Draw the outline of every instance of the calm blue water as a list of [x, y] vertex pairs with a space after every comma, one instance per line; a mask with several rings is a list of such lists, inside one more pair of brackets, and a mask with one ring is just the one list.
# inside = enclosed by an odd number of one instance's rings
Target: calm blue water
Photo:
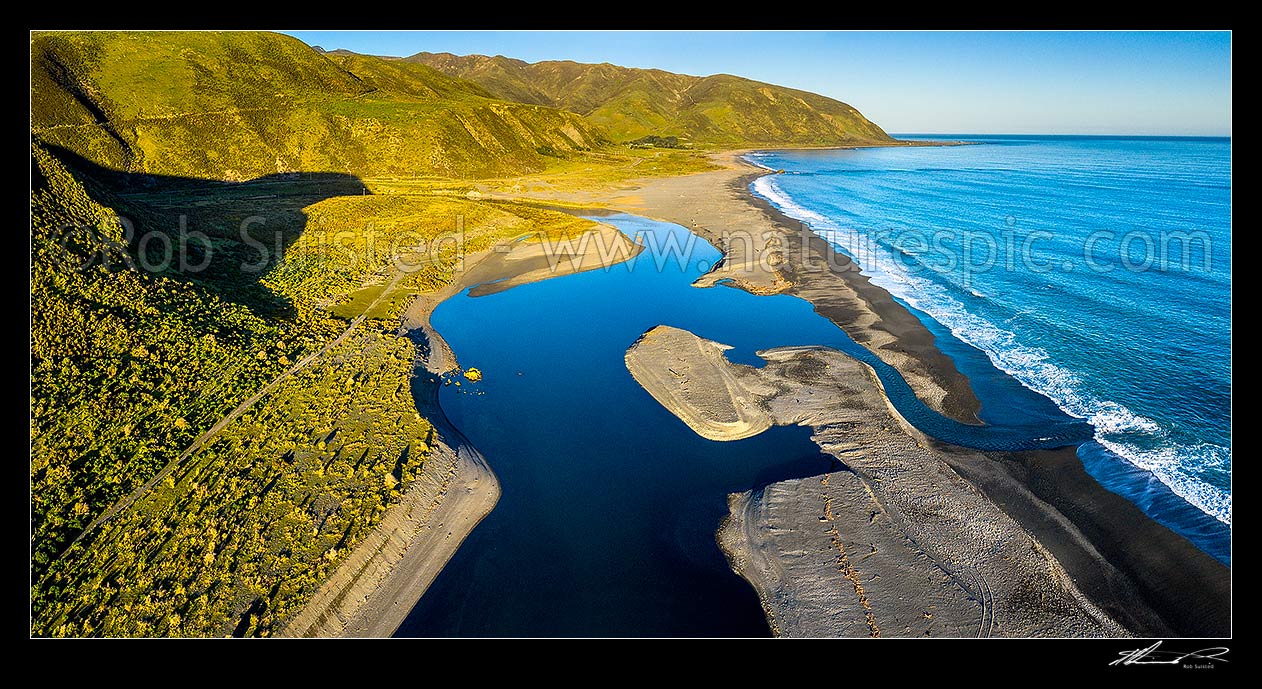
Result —
[[[1079, 454], [1095, 477], [1224, 561], [1229, 561], [1231, 508], [1231, 343], [1230, 140], [1068, 137], [958, 137], [983, 142], [972, 146], [840, 151], [763, 152], [750, 155], [752, 162], [788, 173], [760, 178], [752, 188], [787, 214], [803, 221], [855, 258], [864, 271], [918, 314], [979, 389], [985, 421], [1002, 424], [1015, 402], [1038, 404], [1015, 387], [1036, 391], [1066, 412], [1091, 424], [1095, 438]], [[1191, 247], [1186, 259], [1176, 233], [1182, 233]]]
[[730, 571], [713, 537], [726, 508], [726, 495], [792, 477], [818, 474], [831, 466], [802, 427], [777, 427], [752, 438], [723, 444], [701, 438], [649, 396], [624, 369], [624, 352], [642, 333], [660, 324], [673, 325], [735, 347], [727, 353], [735, 361], [761, 366], [756, 350], [775, 346], [816, 344], [836, 347], [873, 365], [895, 405], [913, 424], [944, 440], [977, 447], [1012, 449], [1055, 446], [1088, 437], [1092, 429], [1023, 387], [1031, 403], [1010, 405], [994, 427], [982, 428], [955, 423], [926, 408], [894, 371], [813, 310], [811, 304], [791, 296], [758, 296], [724, 286], [700, 290], [690, 284], [720, 258], [719, 251], [679, 226], [623, 215], [601, 219], [645, 242], [647, 250], [633, 261], [610, 269], [559, 278], [480, 297], [461, 294], [439, 305], [431, 319], [464, 364], [484, 371], [482, 382], [443, 386], [439, 398], [450, 420], [486, 455], [504, 488], [500, 503], [466, 541], [397, 633], [401, 636], [684, 636], [767, 635], [765, 620], [753, 590]]
[[[468, 538], [396, 634], [400, 636], [765, 636], [770, 633], [753, 588], [731, 572], [714, 539], [726, 506], [726, 495], [790, 477], [814, 475], [830, 467], [803, 427], [777, 427], [750, 439], [727, 443], [704, 440], [657, 403], [631, 378], [622, 361], [626, 350], [642, 333], [659, 324], [673, 324], [738, 346], [747, 361], [755, 348], [798, 342], [791, 324], [815, 317], [809, 305], [793, 298], [758, 299], [731, 288], [696, 289], [689, 285], [702, 271], [695, 261], [715, 262], [720, 253], [698, 240], [690, 264], [666, 260], [660, 272], [646, 251], [632, 264], [530, 284], [482, 297], [457, 296], [438, 306], [431, 319], [465, 366], [476, 366], [485, 374], [481, 383], [444, 386], [439, 400], [450, 419], [488, 459], [504, 490], [499, 504]], [[681, 228], [624, 216], [604, 219], [631, 235], [670, 236], [683, 243], [693, 236]], [[759, 324], [732, 317], [752, 307]], [[833, 340], [845, 335], [815, 326]]]

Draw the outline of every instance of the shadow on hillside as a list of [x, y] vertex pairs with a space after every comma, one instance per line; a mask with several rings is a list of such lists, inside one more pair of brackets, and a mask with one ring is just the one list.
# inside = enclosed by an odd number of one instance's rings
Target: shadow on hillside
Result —
[[340, 173], [277, 173], [242, 182], [222, 181], [116, 171], [104, 168], [66, 149], [44, 144], [82, 183], [94, 201], [111, 208], [131, 223], [127, 250], [135, 269], [192, 282], [212, 291], [225, 300], [247, 306], [261, 316], [285, 318], [293, 315], [293, 305], [258, 281], [280, 260], [305, 227], [308, 219], [303, 209], [326, 198], [370, 193], [358, 177]]

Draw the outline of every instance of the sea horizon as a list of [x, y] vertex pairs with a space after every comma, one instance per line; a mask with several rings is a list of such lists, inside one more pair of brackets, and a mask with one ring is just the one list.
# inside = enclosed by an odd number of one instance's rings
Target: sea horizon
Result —
[[944, 132], [940, 133], [928, 132], [889, 132], [890, 136], [896, 139], [905, 137], [916, 138], [939, 137], [983, 137], [1000, 139], [1030, 137], [1045, 138], [1078, 139], [1165, 140], [1191, 140], [1228, 141], [1232, 140], [1232, 135], [1194, 135], [1172, 134], [1097, 134], [1075, 133], [1024, 133]]

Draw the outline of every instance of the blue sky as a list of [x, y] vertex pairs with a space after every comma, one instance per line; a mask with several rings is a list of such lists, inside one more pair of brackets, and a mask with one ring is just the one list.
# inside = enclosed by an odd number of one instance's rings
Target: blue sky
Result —
[[976, 33], [934, 32], [375, 32], [286, 31], [310, 44], [371, 54], [405, 56], [421, 51], [504, 55], [530, 61], [561, 59], [656, 68], [696, 75], [727, 73], [815, 92], [846, 101], [892, 133], [993, 133], [1231, 135], [1231, 36], [1225, 32]]

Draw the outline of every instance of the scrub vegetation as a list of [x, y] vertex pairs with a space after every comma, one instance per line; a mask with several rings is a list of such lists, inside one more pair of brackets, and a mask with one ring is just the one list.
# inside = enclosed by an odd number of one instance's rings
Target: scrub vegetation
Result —
[[[38, 33], [32, 37], [31, 254], [31, 610], [33, 635], [263, 636], [275, 633], [413, 481], [448, 481], [452, 467], [431, 461], [434, 431], [414, 406], [411, 375], [416, 348], [397, 333], [399, 318], [413, 296], [448, 285], [463, 259], [508, 238], [574, 237], [594, 223], [515, 196], [608, 187], [641, 177], [708, 170], [705, 148], [631, 148], [624, 143], [647, 135], [689, 144], [829, 142], [885, 138], [879, 128], [809, 99], [767, 111], [758, 99], [783, 103], [787, 90], [730, 78], [688, 86], [698, 101], [685, 106], [646, 86], [588, 94], [525, 72], [548, 97], [521, 97], [502, 83], [431, 60], [400, 60], [318, 51], [288, 36], [266, 33]], [[463, 377], [475, 383], [483, 374], [470, 367]]]

